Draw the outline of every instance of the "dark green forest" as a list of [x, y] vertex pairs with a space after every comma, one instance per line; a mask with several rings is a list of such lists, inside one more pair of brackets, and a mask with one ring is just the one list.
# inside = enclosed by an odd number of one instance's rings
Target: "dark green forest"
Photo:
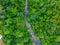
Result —
[[[60, 45], [60, 0], [28, 0], [28, 12], [27, 17], [28, 21], [31, 25], [32, 28], [34, 32], [36, 37], [39, 38], [40, 38], [42, 45]], [[29, 32], [26, 26], [25, 25], [24, 19], [23, 19], [24, 5], [24, 0], [0, 0], [0, 34], [3, 35], [2, 41], [3, 40], [5, 44], [6, 45], [33, 45], [32, 39], [30, 35], [29, 36]]]

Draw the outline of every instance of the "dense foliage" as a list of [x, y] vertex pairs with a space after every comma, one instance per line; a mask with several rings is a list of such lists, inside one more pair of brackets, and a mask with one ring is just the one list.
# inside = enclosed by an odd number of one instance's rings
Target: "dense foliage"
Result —
[[[41, 39], [42, 45], [59, 45], [60, 43], [60, 0], [29, 0], [28, 9], [29, 10], [27, 16], [27, 18], [29, 22], [30, 23], [33, 30], [34, 31], [37, 38], [39, 37]], [[0, 0], [0, 34], [4, 35], [3, 36], [3, 41], [4, 41], [6, 45], [33, 45], [31, 38], [30, 34], [29, 36], [29, 31], [27, 29], [25, 25], [25, 23], [23, 19], [24, 4], [24, 0]]]

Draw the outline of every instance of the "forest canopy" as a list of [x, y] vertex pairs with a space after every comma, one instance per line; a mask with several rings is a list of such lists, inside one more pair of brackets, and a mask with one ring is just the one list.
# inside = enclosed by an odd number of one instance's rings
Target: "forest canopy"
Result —
[[[28, 0], [28, 12], [27, 17], [28, 21], [31, 25], [32, 28], [34, 32], [36, 37], [41, 39], [42, 45], [59, 45], [60, 43], [60, 0]], [[26, 27], [25, 24], [24, 20], [23, 19], [24, 4], [24, 0], [0, 0], [0, 34], [4, 35], [3, 36], [3, 39], [2, 39], [5, 43], [7, 45], [33, 45], [31, 37], [29, 34], [29, 32]]]

